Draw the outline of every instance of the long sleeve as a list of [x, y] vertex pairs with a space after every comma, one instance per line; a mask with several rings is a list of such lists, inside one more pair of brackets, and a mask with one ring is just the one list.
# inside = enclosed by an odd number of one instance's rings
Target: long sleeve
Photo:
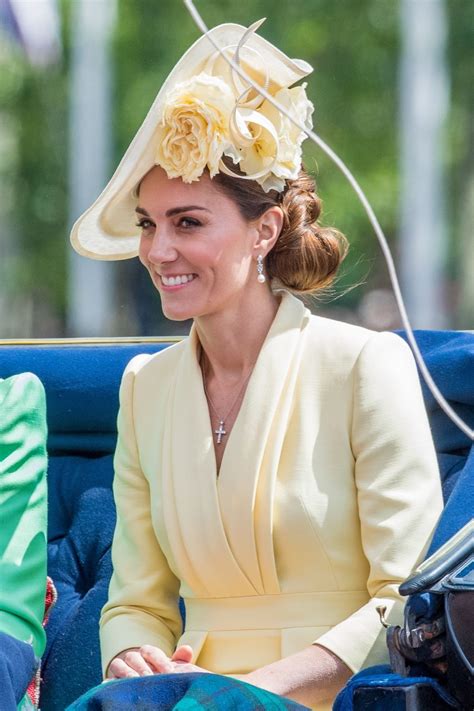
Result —
[[45, 635], [42, 625], [44, 610], [46, 578], [46, 553], [47, 497], [46, 412], [44, 388], [34, 374], [26, 373], [0, 381], [0, 630], [22, 641], [32, 643], [36, 655], [41, 656], [45, 646]]
[[109, 599], [103, 609], [100, 624], [101, 649], [104, 673], [111, 659], [125, 649], [151, 643], [159, 647], [167, 654], [171, 654], [181, 633], [182, 625], [178, 604], [179, 596], [179, 581], [172, 572], [158, 543], [151, 520], [149, 484], [141, 468], [137, 448], [134, 424], [133, 397], [136, 371], [145, 356], [138, 356], [131, 361], [123, 376], [120, 392], [120, 409], [118, 419], [118, 439], [114, 463], [114, 494], [117, 510], [117, 521], [112, 548], [113, 573], [109, 590]]
[[317, 643], [333, 651], [354, 671], [386, 659], [385, 631], [381, 626], [376, 606], [386, 605], [390, 621], [401, 620], [404, 601], [398, 594], [398, 586], [409, 574], [426, 549], [443, 506], [438, 466], [414, 360], [409, 348], [403, 340], [394, 334], [382, 333], [371, 336], [361, 351], [354, 370], [354, 393], [351, 443], [355, 462], [355, 477], [363, 548], [370, 570], [367, 586], [371, 599], [362, 608], [318, 639]]

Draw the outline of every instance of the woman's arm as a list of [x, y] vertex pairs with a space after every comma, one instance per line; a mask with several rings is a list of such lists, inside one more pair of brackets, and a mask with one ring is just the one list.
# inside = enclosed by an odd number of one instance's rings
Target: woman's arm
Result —
[[0, 630], [21, 641], [32, 643], [36, 655], [41, 656], [45, 646], [45, 634], [42, 624], [44, 612], [46, 579], [46, 551], [47, 499], [46, 476], [47, 465], [46, 444], [46, 409], [44, 389], [37, 377], [29, 372], [0, 381], [0, 621]]
[[100, 624], [101, 650], [105, 674], [111, 660], [126, 650], [148, 644], [157, 645], [167, 657], [172, 654], [182, 628], [182, 622], [179, 610], [179, 580], [174, 576], [160, 547], [153, 529], [150, 509], [151, 505], [149, 487], [140, 465], [134, 426], [134, 381], [143, 356], [138, 356], [128, 365], [123, 377], [120, 392], [120, 408], [118, 420], [118, 440], [114, 463], [114, 494], [117, 510], [117, 521], [112, 547], [113, 573], [109, 590], [109, 598], [103, 609]]
[[[232, 675], [232, 677], [279, 695], [292, 699], [302, 704], [313, 706], [329, 701], [346, 682], [351, 675], [351, 670], [339, 659], [328, 650], [315, 644], [300, 652], [244, 675]], [[116, 657], [110, 665], [108, 679], [151, 675], [157, 673], [208, 672], [204, 669], [191, 663], [192, 649], [187, 645], [181, 645], [169, 659], [160, 649], [145, 645], [144, 647], [127, 650]]]
[[410, 349], [403, 339], [393, 333], [375, 333], [365, 344], [354, 367], [353, 380], [353, 410], [351, 442], [355, 463], [354, 471], [363, 551], [370, 565], [367, 585], [370, 601], [355, 613], [320, 637], [317, 642], [337, 655], [355, 672], [364, 667], [387, 661], [385, 631], [380, 623], [377, 606], [386, 606], [386, 617], [392, 623], [402, 624], [404, 600], [398, 593], [398, 585], [407, 578], [425, 552], [443, 507], [442, 493], [438, 464], [415, 363]]
[[244, 680], [309, 705], [313, 705], [332, 698], [351, 674], [366, 666], [387, 661], [385, 631], [380, 623], [376, 607], [381, 604], [387, 607], [389, 619], [400, 619], [404, 603], [398, 592], [398, 586], [409, 574], [424, 552], [442, 508], [442, 497], [438, 466], [413, 356], [405, 342], [395, 334], [381, 333], [372, 336], [362, 350], [354, 369], [353, 421], [351, 439], [355, 462], [355, 477], [362, 543], [370, 568], [367, 586], [371, 598], [365, 606], [324, 634], [310, 648], [247, 675]]
[[245, 675], [241, 675], [236, 678], [266, 690], [312, 707], [330, 701], [344, 685], [353, 673], [335, 654], [315, 643], [299, 652]]

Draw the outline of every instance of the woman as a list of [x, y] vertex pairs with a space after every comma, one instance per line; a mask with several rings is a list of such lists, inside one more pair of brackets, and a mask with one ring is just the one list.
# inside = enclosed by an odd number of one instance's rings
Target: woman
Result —
[[[301, 167], [301, 144], [305, 134], [236, 76], [204, 36], [185, 54], [166, 81], [108, 187], [73, 228], [72, 241], [79, 253], [104, 260], [139, 255], [160, 295], [165, 316], [174, 320], [194, 319], [189, 339], [155, 356], [138, 356], [127, 368], [122, 381], [115, 486], [118, 519], [113, 548], [114, 573], [100, 625], [104, 672], [108, 679], [201, 669], [234, 676], [317, 709], [325, 709], [353, 671], [385, 658], [384, 634], [375, 608], [382, 604], [390, 620], [401, 619], [402, 603], [396, 589], [423, 552], [443, 504], [436, 459], [411, 351], [396, 335], [376, 333], [312, 315], [290, 291], [309, 294], [330, 283], [346, 251], [343, 236], [319, 226], [320, 203], [312, 180]], [[290, 59], [253, 32], [235, 24], [213, 29], [214, 40], [230, 54], [297, 119], [311, 125], [312, 108], [303, 86], [289, 87], [312, 70], [305, 62]], [[178, 603], [181, 594], [187, 611], [184, 635]]]

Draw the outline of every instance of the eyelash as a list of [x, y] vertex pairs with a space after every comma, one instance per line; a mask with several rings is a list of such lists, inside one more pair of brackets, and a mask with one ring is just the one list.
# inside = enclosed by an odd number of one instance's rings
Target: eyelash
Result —
[[[200, 227], [201, 223], [196, 218], [186, 217], [181, 217], [177, 225], [182, 228], [187, 230], [196, 227]], [[154, 224], [150, 220], [146, 218], [142, 218], [136, 222], [136, 226], [143, 230], [147, 229]], [[183, 222], [190, 223], [186, 227]]]
[[[178, 225], [179, 227], [183, 227], [185, 229], [189, 229], [192, 227], [197, 227], [201, 226], [201, 222], [195, 218], [187, 217], [183, 217], [179, 219]], [[189, 223], [189, 227], [185, 227], [183, 224], [185, 221]]]
[[141, 228], [143, 231], [152, 225], [151, 221], [145, 218], [141, 218], [143, 219], [140, 219], [135, 223], [137, 227]]

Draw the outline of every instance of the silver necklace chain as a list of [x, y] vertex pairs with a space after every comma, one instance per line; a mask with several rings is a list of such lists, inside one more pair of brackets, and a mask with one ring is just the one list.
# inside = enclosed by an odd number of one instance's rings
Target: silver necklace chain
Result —
[[223, 417], [219, 414], [208, 392], [206, 382], [206, 369], [203, 356], [204, 352], [201, 346], [199, 360], [203, 378], [203, 387], [207, 400], [219, 423], [218, 429], [213, 431], [216, 436], [217, 445], [222, 443], [222, 437], [228, 434], [225, 428], [225, 422], [231, 414], [251, 375], [252, 374], [255, 363], [252, 366], [239, 389], [237, 394], [225, 416]]

